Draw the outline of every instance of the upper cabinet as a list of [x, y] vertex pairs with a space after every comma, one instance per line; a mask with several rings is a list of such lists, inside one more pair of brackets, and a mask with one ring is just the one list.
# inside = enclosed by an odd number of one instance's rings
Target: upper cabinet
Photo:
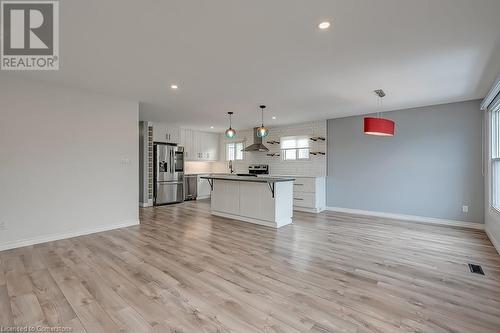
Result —
[[154, 122], [153, 125], [153, 138], [155, 142], [177, 143], [176, 144], [180, 143], [180, 128], [166, 123], [162, 123]]
[[156, 142], [161, 142], [177, 144], [185, 148], [185, 160], [190, 161], [217, 161], [219, 158], [219, 134], [192, 130], [173, 126], [167, 123], [153, 122], [153, 140]]
[[180, 128], [180, 141], [179, 145], [184, 147], [184, 152], [185, 160], [193, 160], [194, 156], [193, 139], [193, 131], [189, 129]]
[[187, 129], [180, 129], [180, 145], [185, 147], [185, 159], [189, 161], [217, 161], [219, 157], [219, 134], [215, 133], [204, 132]]
[[201, 132], [200, 131], [202, 140], [201, 147], [202, 159], [207, 160], [214, 161], [218, 160], [219, 156], [218, 151], [219, 153], [219, 134], [215, 133]]

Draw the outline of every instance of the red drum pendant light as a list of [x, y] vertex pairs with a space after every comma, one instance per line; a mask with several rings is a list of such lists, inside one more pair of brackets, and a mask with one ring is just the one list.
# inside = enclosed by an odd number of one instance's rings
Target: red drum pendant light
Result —
[[[395, 122], [389, 119], [378, 117], [377, 118], [373, 117], [364, 117], [364, 133], [368, 135], [383, 136], [394, 136], [395, 132]], [[382, 103], [382, 99], [385, 95], [385, 92], [380, 89], [374, 91], [379, 97], [380, 103], [380, 107]]]
[[366, 117], [364, 120], [364, 133], [369, 135], [384, 136], [394, 136], [395, 130], [395, 125], [394, 121], [385, 118], [381, 118]]

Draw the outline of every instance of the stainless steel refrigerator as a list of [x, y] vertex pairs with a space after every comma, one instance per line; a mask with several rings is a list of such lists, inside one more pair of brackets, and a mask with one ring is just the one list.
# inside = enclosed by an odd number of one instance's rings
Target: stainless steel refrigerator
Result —
[[181, 202], [184, 200], [184, 148], [174, 145], [159, 143], [154, 143], [154, 164], [155, 168], [154, 177], [154, 205], [160, 205]]

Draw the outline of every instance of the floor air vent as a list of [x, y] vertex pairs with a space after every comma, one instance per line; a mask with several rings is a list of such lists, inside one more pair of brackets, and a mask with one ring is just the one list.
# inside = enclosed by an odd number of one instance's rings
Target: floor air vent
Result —
[[480, 265], [472, 264], [468, 264], [469, 268], [471, 272], [476, 274], [485, 275], [483, 270], [481, 266]]

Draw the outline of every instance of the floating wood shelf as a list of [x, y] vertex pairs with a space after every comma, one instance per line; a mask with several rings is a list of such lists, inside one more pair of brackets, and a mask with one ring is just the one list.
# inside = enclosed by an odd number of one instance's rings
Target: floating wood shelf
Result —
[[265, 154], [270, 157], [276, 157], [281, 155], [278, 153], [267, 153], [269, 154]]
[[272, 145], [275, 144], [280, 144], [280, 141], [276, 141], [275, 140], [271, 141], [267, 141], [267, 143]]
[[324, 141], [327, 139], [324, 137], [312, 137], [309, 139], [316, 142], [317, 141]]
[[310, 155], [316, 155], [314, 156], [319, 155], [326, 155], [326, 153], [322, 152], [310, 152]]

